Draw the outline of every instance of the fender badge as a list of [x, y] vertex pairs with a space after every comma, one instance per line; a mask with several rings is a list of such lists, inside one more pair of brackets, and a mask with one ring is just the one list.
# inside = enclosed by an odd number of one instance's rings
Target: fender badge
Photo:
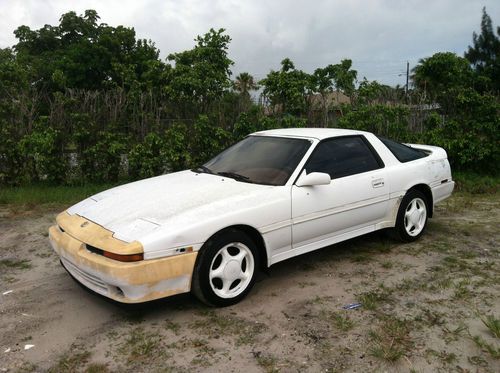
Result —
[[82, 228], [86, 227], [89, 223], [90, 222], [86, 221], [84, 222], [79, 226]]

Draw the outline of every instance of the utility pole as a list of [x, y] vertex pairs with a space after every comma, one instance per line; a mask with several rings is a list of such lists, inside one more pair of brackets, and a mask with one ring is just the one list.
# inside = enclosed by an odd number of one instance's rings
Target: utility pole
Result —
[[406, 78], [406, 84], [405, 91], [406, 95], [408, 95], [409, 89], [409, 62], [407, 61]]

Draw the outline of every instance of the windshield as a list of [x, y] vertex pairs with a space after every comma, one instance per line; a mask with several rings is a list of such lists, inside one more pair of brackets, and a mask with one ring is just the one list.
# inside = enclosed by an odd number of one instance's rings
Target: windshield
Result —
[[279, 137], [257, 136], [249, 136], [226, 150], [194, 171], [211, 173], [233, 178], [239, 181], [261, 184], [272, 185], [284, 185], [287, 181], [310, 146], [310, 142], [303, 139], [299, 139]]

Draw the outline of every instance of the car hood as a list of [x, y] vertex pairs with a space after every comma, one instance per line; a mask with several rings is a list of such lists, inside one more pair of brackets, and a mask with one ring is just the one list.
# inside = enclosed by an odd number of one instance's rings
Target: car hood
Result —
[[241, 207], [247, 201], [254, 201], [266, 195], [272, 186], [260, 185], [241, 182], [226, 177], [189, 171], [182, 171], [119, 186], [105, 191], [88, 198], [67, 209], [69, 214], [76, 214], [102, 226], [114, 233], [114, 237], [127, 242], [138, 240], [170, 222], [176, 217], [188, 213], [192, 216], [193, 210], [197, 210], [212, 214], [225, 212], [220, 209], [234, 210], [235, 206]]

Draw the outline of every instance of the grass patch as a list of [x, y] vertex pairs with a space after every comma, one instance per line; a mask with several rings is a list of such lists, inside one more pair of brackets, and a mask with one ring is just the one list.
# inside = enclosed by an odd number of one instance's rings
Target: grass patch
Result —
[[267, 329], [263, 323], [255, 322], [251, 322], [241, 318], [228, 315], [224, 315], [212, 310], [210, 310], [202, 313], [204, 317], [193, 322], [190, 327], [212, 338], [218, 338], [223, 335], [232, 335], [237, 337], [236, 344], [239, 345], [246, 345], [254, 343], [258, 335], [259, 335]]
[[278, 364], [278, 359], [275, 357], [269, 354], [264, 354], [260, 352], [255, 352], [253, 353], [258, 365], [266, 372], [269, 373], [279, 372], [279, 370], [277, 366]]
[[382, 268], [387, 269], [392, 269], [394, 265], [395, 264], [391, 261], [390, 260], [386, 260], [381, 263]]
[[473, 194], [494, 194], [499, 191], [500, 181], [500, 177], [498, 176], [482, 175], [470, 172], [454, 172], [453, 177], [456, 183], [456, 191], [458, 191]]
[[472, 339], [477, 346], [483, 351], [488, 352], [491, 356], [492, 357], [496, 359], [500, 359], [500, 347], [493, 346], [493, 345], [487, 342], [479, 336], [473, 336]]
[[388, 303], [392, 301], [392, 291], [384, 286], [379, 286], [379, 289], [365, 293], [361, 294], [359, 298], [364, 308], [371, 311], [375, 310], [383, 303]]
[[413, 345], [413, 343], [409, 335], [410, 331], [409, 322], [405, 320], [401, 320], [394, 318], [387, 318], [379, 328], [377, 331], [370, 331], [369, 335], [371, 343], [369, 350], [370, 355], [382, 360], [390, 362], [395, 362], [409, 352]]
[[96, 363], [92, 363], [86, 368], [85, 373], [109, 373], [110, 371], [107, 365], [106, 364]]
[[91, 354], [87, 351], [82, 351], [78, 352], [72, 351], [71, 353], [67, 353], [62, 356], [55, 365], [48, 370], [49, 373], [64, 373], [66, 372], [71, 373], [76, 371], [88, 362]]
[[369, 262], [373, 260], [373, 257], [368, 253], [357, 253], [352, 256], [351, 261], [357, 263], [365, 263]]
[[142, 328], [134, 328], [131, 332], [127, 339], [124, 343], [121, 348], [121, 352], [128, 355], [128, 361], [132, 362], [140, 360], [143, 361], [150, 359], [154, 355], [156, 355], [157, 350], [160, 346], [161, 339], [159, 335], [144, 331]]
[[485, 316], [480, 316], [481, 320], [483, 323], [488, 329], [494, 337], [499, 338], [500, 338], [500, 319], [499, 319], [492, 315], [487, 315]]
[[169, 320], [166, 320], [165, 323], [165, 328], [172, 331], [175, 335], [179, 335], [179, 333], [181, 326], [179, 323]]
[[19, 260], [4, 259], [0, 260], [0, 268], [4, 268], [21, 269], [29, 269], [31, 268], [31, 264], [29, 260]]
[[350, 330], [354, 327], [354, 322], [349, 316], [340, 314], [338, 313], [334, 313], [331, 315], [331, 319], [335, 328], [341, 331], [346, 332]]
[[39, 184], [41, 185], [34, 185], [14, 187], [4, 187], [0, 188], [0, 204], [24, 204], [33, 205], [54, 203], [57, 204], [73, 204], [99, 192], [110, 188], [114, 186], [113, 184], [91, 184], [79, 186], [54, 186]]

